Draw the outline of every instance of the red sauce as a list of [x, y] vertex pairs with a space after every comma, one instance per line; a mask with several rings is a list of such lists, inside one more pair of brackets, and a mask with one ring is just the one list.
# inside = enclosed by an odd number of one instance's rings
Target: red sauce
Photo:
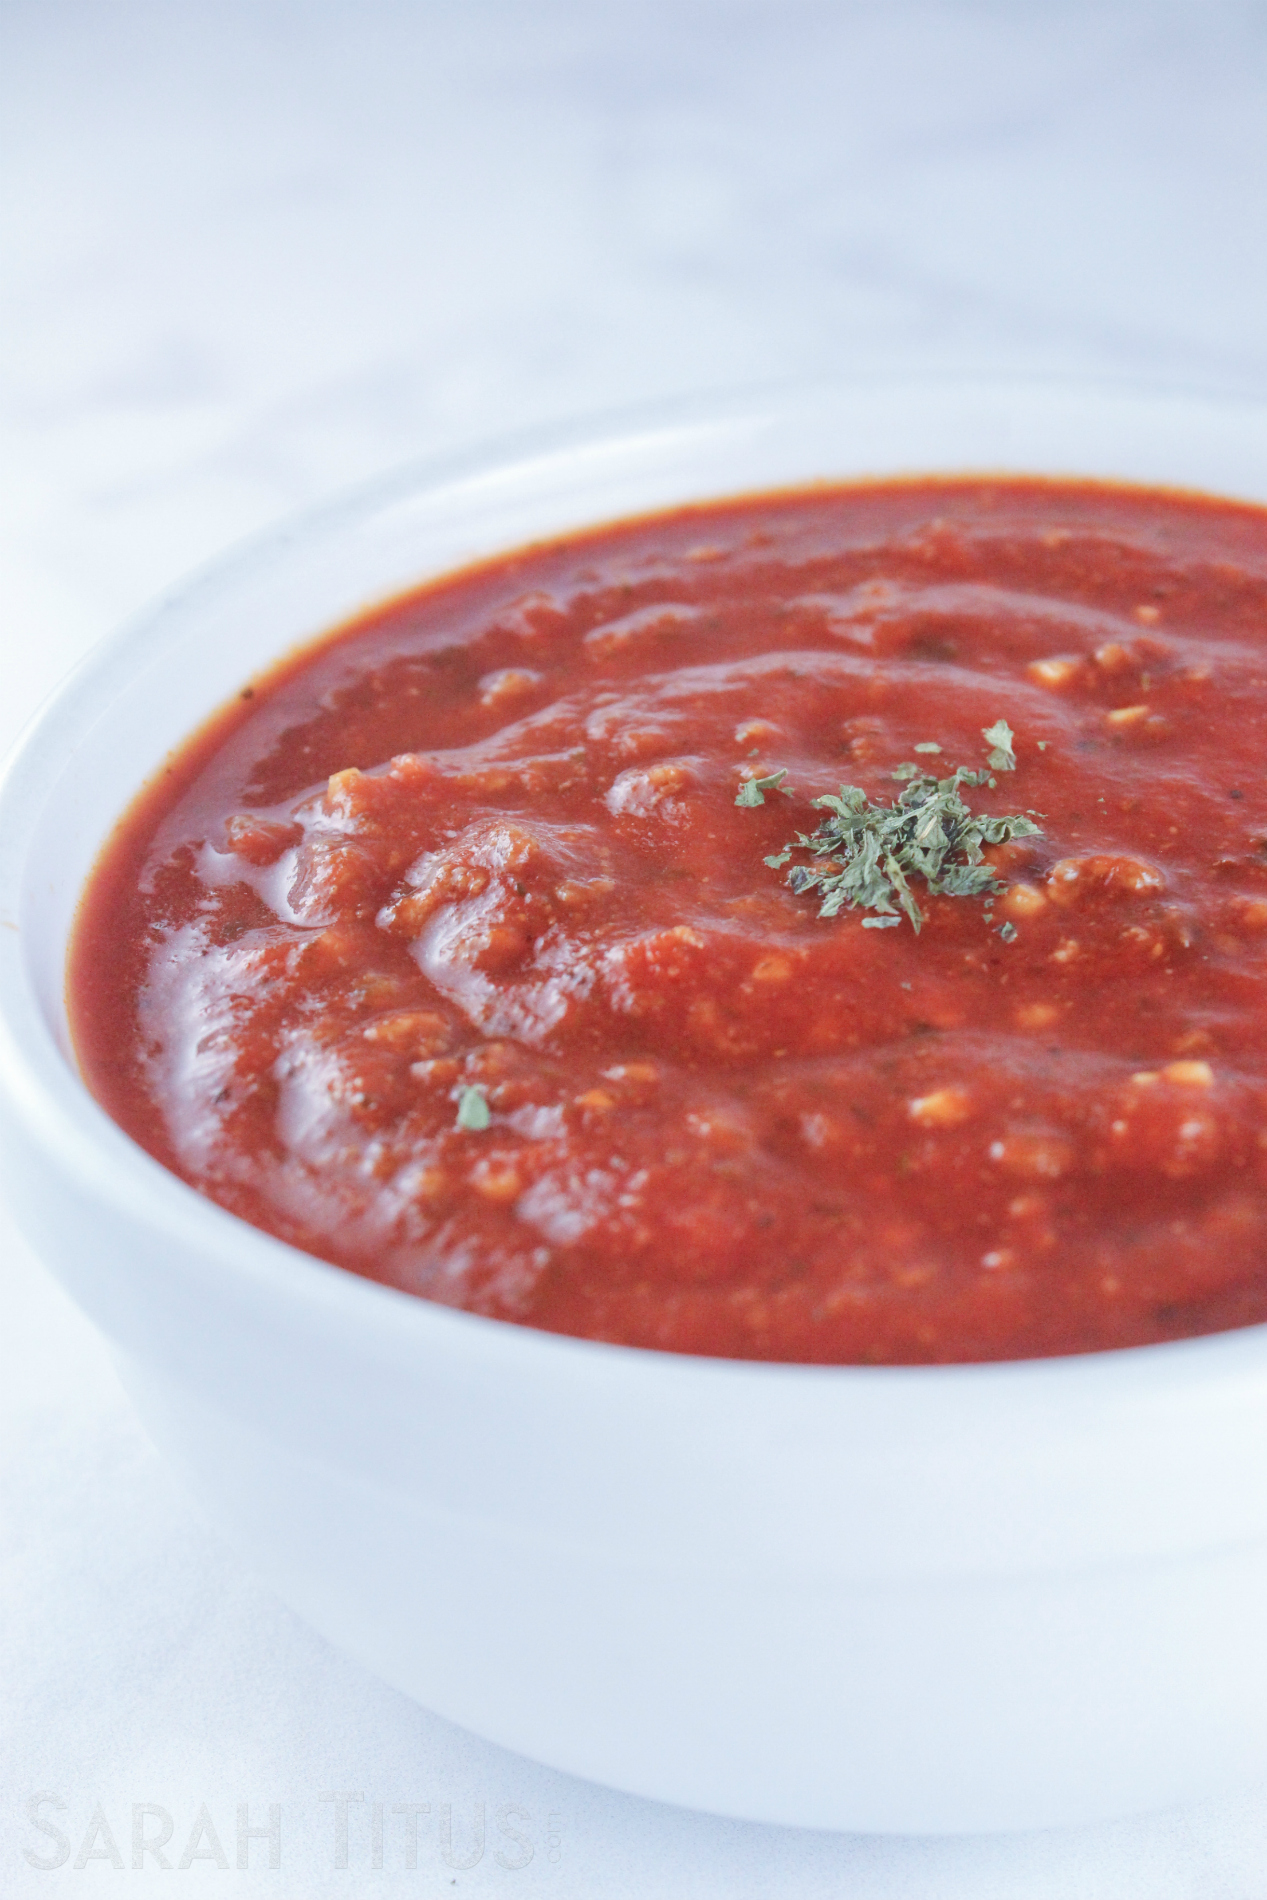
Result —
[[[1199, 1334], [1267, 1319], [1267, 511], [1183, 495], [1039, 480], [953, 480], [823, 489], [678, 511], [531, 549], [436, 583], [374, 612], [268, 676], [207, 726], [128, 813], [92, 878], [71, 948], [69, 986], [76, 1043], [91, 1090], [139, 1144], [224, 1207], [320, 1257], [434, 1300], [554, 1331], [692, 1353], [816, 1362], [968, 1361], [1070, 1353]], [[848, 782], [886, 803], [917, 743], [944, 769], [983, 765], [983, 729], [1003, 717], [1016, 733], [1016, 771], [966, 795], [975, 811], [1040, 813], [1041, 836], [1000, 846], [996, 904], [917, 891], [925, 927], [867, 928], [861, 910], [826, 919], [762, 860], [821, 819], [809, 801]], [[741, 777], [784, 769], [796, 796], [736, 807]]]

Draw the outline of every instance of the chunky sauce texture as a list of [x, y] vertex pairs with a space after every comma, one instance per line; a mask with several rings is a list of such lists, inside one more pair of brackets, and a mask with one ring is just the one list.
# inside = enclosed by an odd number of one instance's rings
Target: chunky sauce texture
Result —
[[[1267, 1321], [1267, 511], [1190, 496], [1084, 483], [961, 479], [826, 488], [682, 510], [537, 547], [434, 584], [376, 611], [260, 681], [194, 739], [128, 814], [93, 875], [72, 946], [68, 988], [81, 1067], [100, 1102], [153, 1156], [234, 1213], [327, 1260], [436, 1301], [559, 1332], [683, 1352], [811, 1363], [972, 1361], [1078, 1353]], [[923, 929], [867, 927], [860, 909], [826, 919], [763, 860], [822, 818], [810, 801], [847, 783], [887, 804], [903, 761], [981, 767], [984, 729], [1003, 717], [1015, 733], [1016, 771], [964, 796], [981, 813], [1034, 812], [1042, 833], [989, 852], [1008, 888], [993, 903], [918, 891]], [[786, 769], [793, 794], [737, 807], [741, 780]]]

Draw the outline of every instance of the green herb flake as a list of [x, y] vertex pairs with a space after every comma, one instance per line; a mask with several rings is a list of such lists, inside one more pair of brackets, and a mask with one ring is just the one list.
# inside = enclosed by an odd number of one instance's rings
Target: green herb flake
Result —
[[986, 762], [993, 771], [1012, 771], [1017, 767], [1013, 743], [1015, 736], [1005, 719], [1000, 718], [991, 726], [982, 730], [982, 735], [991, 749]]
[[746, 777], [741, 782], [738, 794], [733, 801], [737, 807], [752, 808], [765, 804], [765, 792], [777, 789], [783, 791], [785, 796], [792, 796], [790, 789], [783, 786], [782, 781], [788, 776], [785, 768], [764, 777]]
[[482, 1132], [491, 1125], [491, 1113], [483, 1089], [477, 1086], [466, 1086], [460, 1090], [455, 1126], [461, 1129], [474, 1132]]
[[998, 928], [998, 934], [1004, 942], [1009, 943], [1014, 942], [1018, 934], [1015, 926], [1011, 922], [1006, 922]]

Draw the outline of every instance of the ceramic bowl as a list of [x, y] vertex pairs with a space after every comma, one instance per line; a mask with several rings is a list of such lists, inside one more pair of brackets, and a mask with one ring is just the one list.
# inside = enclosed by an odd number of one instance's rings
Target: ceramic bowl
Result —
[[989, 470], [1117, 476], [1267, 500], [1267, 416], [1250, 405], [1118, 387], [908, 382], [785, 391], [662, 411], [587, 432], [561, 432], [421, 470], [274, 534], [164, 600], [93, 654], [36, 719], [10, 762], [0, 795], [0, 1132], [8, 1194], [32, 1242], [109, 1339], [147, 1426], [218, 1523], [303, 1617], [371, 1670], [457, 1723], [544, 1762], [643, 1795], [760, 1820], [848, 1829], [957, 1832], [1082, 1822], [1228, 1790], [1267, 1773], [1267, 1328], [1065, 1360], [933, 1368], [818, 1368], [706, 1360], [562, 1338], [434, 1306], [323, 1264], [240, 1222], [160, 1168], [104, 1116], [79, 1079], [68, 1039], [62, 973], [78, 894], [113, 821], [184, 736], [264, 665], [355, 612], [436, 574], [546, 535], [700, 498], [873, 473]]

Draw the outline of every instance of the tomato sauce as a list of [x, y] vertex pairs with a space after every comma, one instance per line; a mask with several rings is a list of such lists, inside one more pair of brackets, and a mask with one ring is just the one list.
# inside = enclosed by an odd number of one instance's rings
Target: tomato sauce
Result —
[[[1185, 495], [1071, 481], [953, 479], [831, 487], [683, 509], [515, 553], [392, 601], [259, 680], [197, 735], [123, 820], [86, 890], [68, 964], [74, 1039], [89, 1087], [139, 1144], [223, 1207], [326, 1260], [433, 1300], [541, 1328], [679, 1352], [805, 1362], [921, 1363], [1067, 1355], [1267, 1321], [1267, 511]], [[962, 794], [975, 813], [1030, 813], [1039, 833], [986, 848], [1001, 889], [991, 896], [936, 895], [912, 878], [923, 928], [848, 907], [832, 918], [766, 859], [821, 822], [812, 800], [851, 785], [877, 806], [900, 794], [899, 766], [982, 768], [998, 720], [1014, 733], [1015, 769]], [[760, 803], [737, 804], [745, 779], [782, 773]]]

